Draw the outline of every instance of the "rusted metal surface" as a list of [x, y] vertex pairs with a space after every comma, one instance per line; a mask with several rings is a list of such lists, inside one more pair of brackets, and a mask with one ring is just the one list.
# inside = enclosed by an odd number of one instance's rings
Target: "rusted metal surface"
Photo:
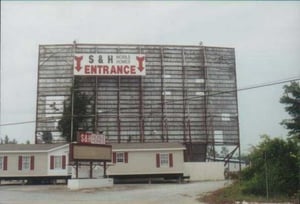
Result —
[[233, 48], [183, 45], [133, 45], [111, 44], [64, 44], [62, 45], [39, 45], [39, 56], [36, 125], [36, 143], [40, 143], [43, 132], [51, 132], [55, 140], [62, 141], [61, 133], [57, 130], [57, 125], [63, 114], [63, 103], [70, 104], [72, 95], [71, 89], [73, 81], [73, 59], [74, 53], [113, 54], [121, 53], [126, 54], [141, 54], [145, 55], [146, 76], [74, 76], [78, 85], [77, 90], [95, 98], [87, 116], [92, 123], [89, 131], [102, 130], [110, 143], [138, 142], [181, 142], [189, 146], [188, 150], [190, 158], [195, 158], [195, 155], [206, 155], [208, 150], [196, 152], [195, 148], [214, 147], [218, 145], [225, 145], [240, 146], [239, 133], [236, 86], [235, 53]]

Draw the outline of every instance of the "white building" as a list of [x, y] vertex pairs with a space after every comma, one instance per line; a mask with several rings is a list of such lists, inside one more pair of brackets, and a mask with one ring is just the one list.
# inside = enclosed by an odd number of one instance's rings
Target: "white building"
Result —
[[[194, 181], [209, 180], [220, 180], [224, 179], [224, 165], [220, 162], [184, 162], [184, 156], [185, 146], [179, 143], [121, 143], [119, 144], [112, 144], [112, 161], [107, 163], [107, 176], [111, 178], [145, 178], [150, 180], [154, 178], [173, 179], [180, 181], [184, 178], [189, 178]], [[69, 161], [69, 144], [32, 144], [28, 145], [18, 144], [6, 144], [0, 146], [0, 180], [14, 180], [45, 181], [43, 182], [55, 181], [58, 179], [67, 179], [75, 176], [75, 170], [74, 163]], [[78, 171], [78, 178], [89, 178], [90, 174], [90, 162], [81, 162]], [[92, 174], [93, 178], [101, 178], [104, 174], [103, 163], [99, 162], [93, 162], [93, 170]]]
[[46, 182], [51, 180], [62, 179], [66, 179], [70, 177], [68, 170], [68, 152], [69, 144], [4, 144], [0, 146], [0, 180], [16, 179], [31, 180], [31, 181], [38, 180], [40, 181], [43, 180]]

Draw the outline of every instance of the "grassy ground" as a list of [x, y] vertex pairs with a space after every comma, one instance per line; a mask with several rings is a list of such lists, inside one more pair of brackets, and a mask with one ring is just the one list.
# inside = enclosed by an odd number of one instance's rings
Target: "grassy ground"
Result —
[[197, 199], [201, 202], [203, 202], [211, 204], [229, 204], [234, 203], [237, 201], [258, 202], [268, 203], [277, 202], [275, 203], [282, 202], [287, 202], [296, 203], [293, 199], [285, 197], [279, 196], [272, 197], [267, 200], [266, 197], [259, 196], [253, 195], [247, 195], [243, 194], [241, 190], [241, 186], [239, 182], [234, 182], [233, 184], [229, 186], [211, 193], [204, 196], [201, 196], [201, 198]]

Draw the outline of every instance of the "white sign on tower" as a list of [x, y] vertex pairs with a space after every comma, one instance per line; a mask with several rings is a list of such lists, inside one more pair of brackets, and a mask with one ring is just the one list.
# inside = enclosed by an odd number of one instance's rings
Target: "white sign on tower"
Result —
[[145, 61], [145, 55], [129, 54], [96, 54], [76, 53], [74, 57], [74, 64], [73, 71], [74, 75], [89, 76], [146, 76]]

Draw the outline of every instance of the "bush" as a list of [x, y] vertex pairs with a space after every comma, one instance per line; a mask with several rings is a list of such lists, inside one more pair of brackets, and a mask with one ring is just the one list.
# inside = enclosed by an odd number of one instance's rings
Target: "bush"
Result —
[[295, 194], [299, 188], [299, 156], [297, 156], [298, 151], [298, 147], [296, 142], [292, 140], [285, 140], [277, 138], [271, 139], [264, 135], [264, 140], [256, 147], [254, 148], [252, 153], [249, 156], [251, 161], [251, 165], [246, 169], [242, 172], [243, 188], [243, 193], [259, 195], [266, 195], [267, 188], [270, 196], [282, 195], [286, 195], [291, 196]]

